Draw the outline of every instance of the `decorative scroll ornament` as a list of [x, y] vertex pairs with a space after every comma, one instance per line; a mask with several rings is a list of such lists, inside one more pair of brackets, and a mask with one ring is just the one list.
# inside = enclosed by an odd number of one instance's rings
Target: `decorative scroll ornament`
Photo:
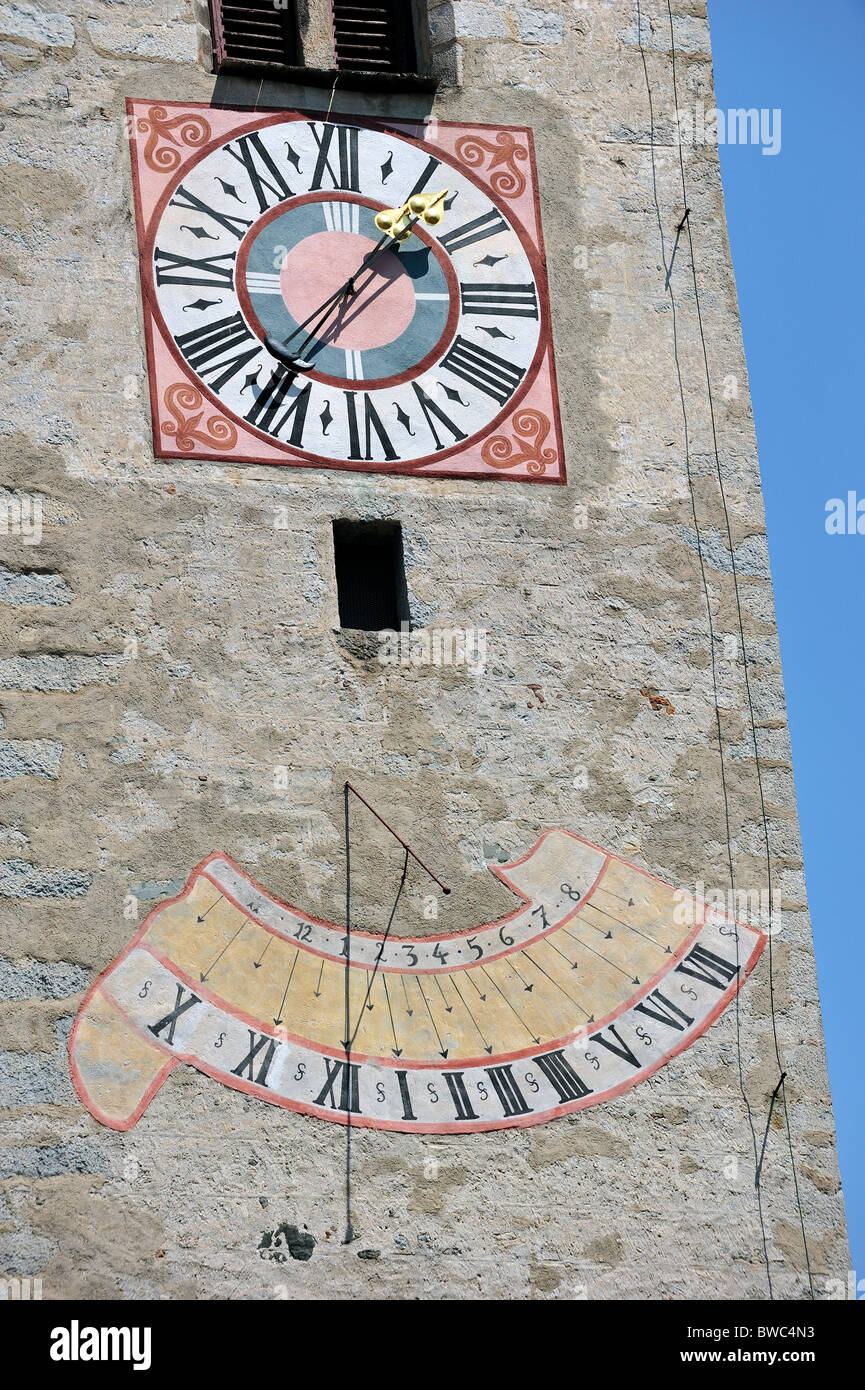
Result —
[[518, 440], [510, 439], [505, 435], [495, 435], [485, 443], [481, 452], [484, 462], [494, 468], [503, 470], [525, 465], [528, 473], [533, 475], [545, 472], [547, 465], [555, 464], [558, 458], [555, 448], [543, 446], [551, 427], [550, 419], [540, 411], [529, 409], [517, 411], [512, 420], [513, 430]]
[[183, 1064], [251, 1097], [325, 1120], [417, 1133], [458, 1133], [537, 1124], [614, 1098], [644, 1080], [698, 1039], [734, 997], [763, 950], [765, 935], [569, 831], [553, 828], [521, 859], [493, 870], [519, 900], [507, 917], [441, 935], [384, 937], [353, 929], [348, 952], [344, 925], [318, 920], [268, 894], [225, 856], [213, 853], [193, 871], [181, 895], [157, 905], [83, 1000], [68, 1043], [71, 1073], [80, 1100], [101, 1124], [124, 1131], [135, 1124], [173, 1068]]
[[223, 451], [231, 449], [237, 444], [238, 435], [235, 426], [223, 417], [213, 413], [203, 428], [199, 428], [204, 414], [204, 405], [201, 393], [194, 387], [186, 383], [176, 383], [166, 389], [163, 402], [175, 419], [162, 424], [162, 433], [175, 437], [178, 448], [187, 453], [193, 451], [197, 442], [205, 447]]
[[517, 166], [517, 162], [527, 160], [529, 151], [508, 131], [499, 131], [494, 144], [476, 135], [464, 137], [457, 142], [456, 150], [458, 155], [470, 168], [482, 168], [486, 164], [488, 171], [497, 170], [490, 176], [490, 184], [494, 191], [504, 198], [515, 198], [520, 196], [526, 188], [526, 179], [523, 173]]
[[158, 172], [172, 172], [181, 164], [183, 157], [179, 144], [194, 149], [204, 145], [211, 137], [211, 127], [203, 116], [188, 111], [170, 118], [167, 108], [162, 105], [150, 106], [147, 117], [138, 117], [137, 128], [140, 133], [149, 135], [144, 152], [144, 160], [150, 168]]

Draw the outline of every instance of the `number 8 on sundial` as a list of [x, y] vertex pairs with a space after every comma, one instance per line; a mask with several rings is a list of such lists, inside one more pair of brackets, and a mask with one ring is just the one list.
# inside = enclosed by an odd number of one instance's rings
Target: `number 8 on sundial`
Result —
[[[439, 124], [384, 128], [289, 113], [267, 116], [187, 106], [166, 121], [170, 107], [131, 102], [141, 269], [151, 373], [156, 452], [164, 457], [191, 454], [253, 461], [437, 474], [504, 476], [530, 481], [564, 482], [543, 250], [530, 131]], [[173, 144], [159, 147], [158, 133], [168, 128]]]

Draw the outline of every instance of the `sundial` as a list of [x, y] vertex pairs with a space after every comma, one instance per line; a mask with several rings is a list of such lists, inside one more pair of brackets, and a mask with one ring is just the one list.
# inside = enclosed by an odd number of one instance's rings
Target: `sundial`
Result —
[[519, 904], [504, 918], [443, 935], [374, 935], [313, 917], [269, 894], [224, 854], [211, 854], [193, 870], [181, 895], [158, 906], [87, 994], [70, 1037], [70, 1066], [78, 1096], [99, 1122], [123, 1131], [136, 1123], [174, 1067], [184, 1064], [261, 1100], [325, 1120], [400, 1131], [460, 1133], [534, 1124], [611, 1099], [645, 1079], [698, 1038], [734, 997], [765, 947], [765, 934], [693, 899], [633, 864], [564, 828], [546, 831], [522, 858], [492, 870], [516, 896]]

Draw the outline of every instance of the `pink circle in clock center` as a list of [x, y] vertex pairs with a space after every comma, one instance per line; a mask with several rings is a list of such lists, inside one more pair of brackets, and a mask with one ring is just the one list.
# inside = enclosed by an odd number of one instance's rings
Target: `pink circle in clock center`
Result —
[[[415, 296], [413, 282], [393, 252], [385, 250], [371, 267], [357, 275], [358, 293], [343, 301], [339, 310], [331, 315], [318, 335], [319, 340], [344, 350], [363, 351], [381, 347], [399, 338], [411, 322], [415, 311]], [[280, 276], [280, 288], [286, 306], [296, 323], [302, 323], [356, 272], [377, 243], [359, 234], [327, 231], [310, 235], [293, 247], [284, 258]]]

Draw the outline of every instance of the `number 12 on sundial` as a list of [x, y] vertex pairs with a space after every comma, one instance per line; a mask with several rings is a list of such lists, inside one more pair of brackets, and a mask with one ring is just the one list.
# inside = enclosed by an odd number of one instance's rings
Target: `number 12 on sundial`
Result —
[[160, 458], [188, 457], [437, 476], [485, 476], [563, 484], [565, 475], [531, 130], [437, 122], [378, 125], [347, 116], [329, 119], [301, 112], [261, 113], [129, 100], [131, 144], [155, 452]]

